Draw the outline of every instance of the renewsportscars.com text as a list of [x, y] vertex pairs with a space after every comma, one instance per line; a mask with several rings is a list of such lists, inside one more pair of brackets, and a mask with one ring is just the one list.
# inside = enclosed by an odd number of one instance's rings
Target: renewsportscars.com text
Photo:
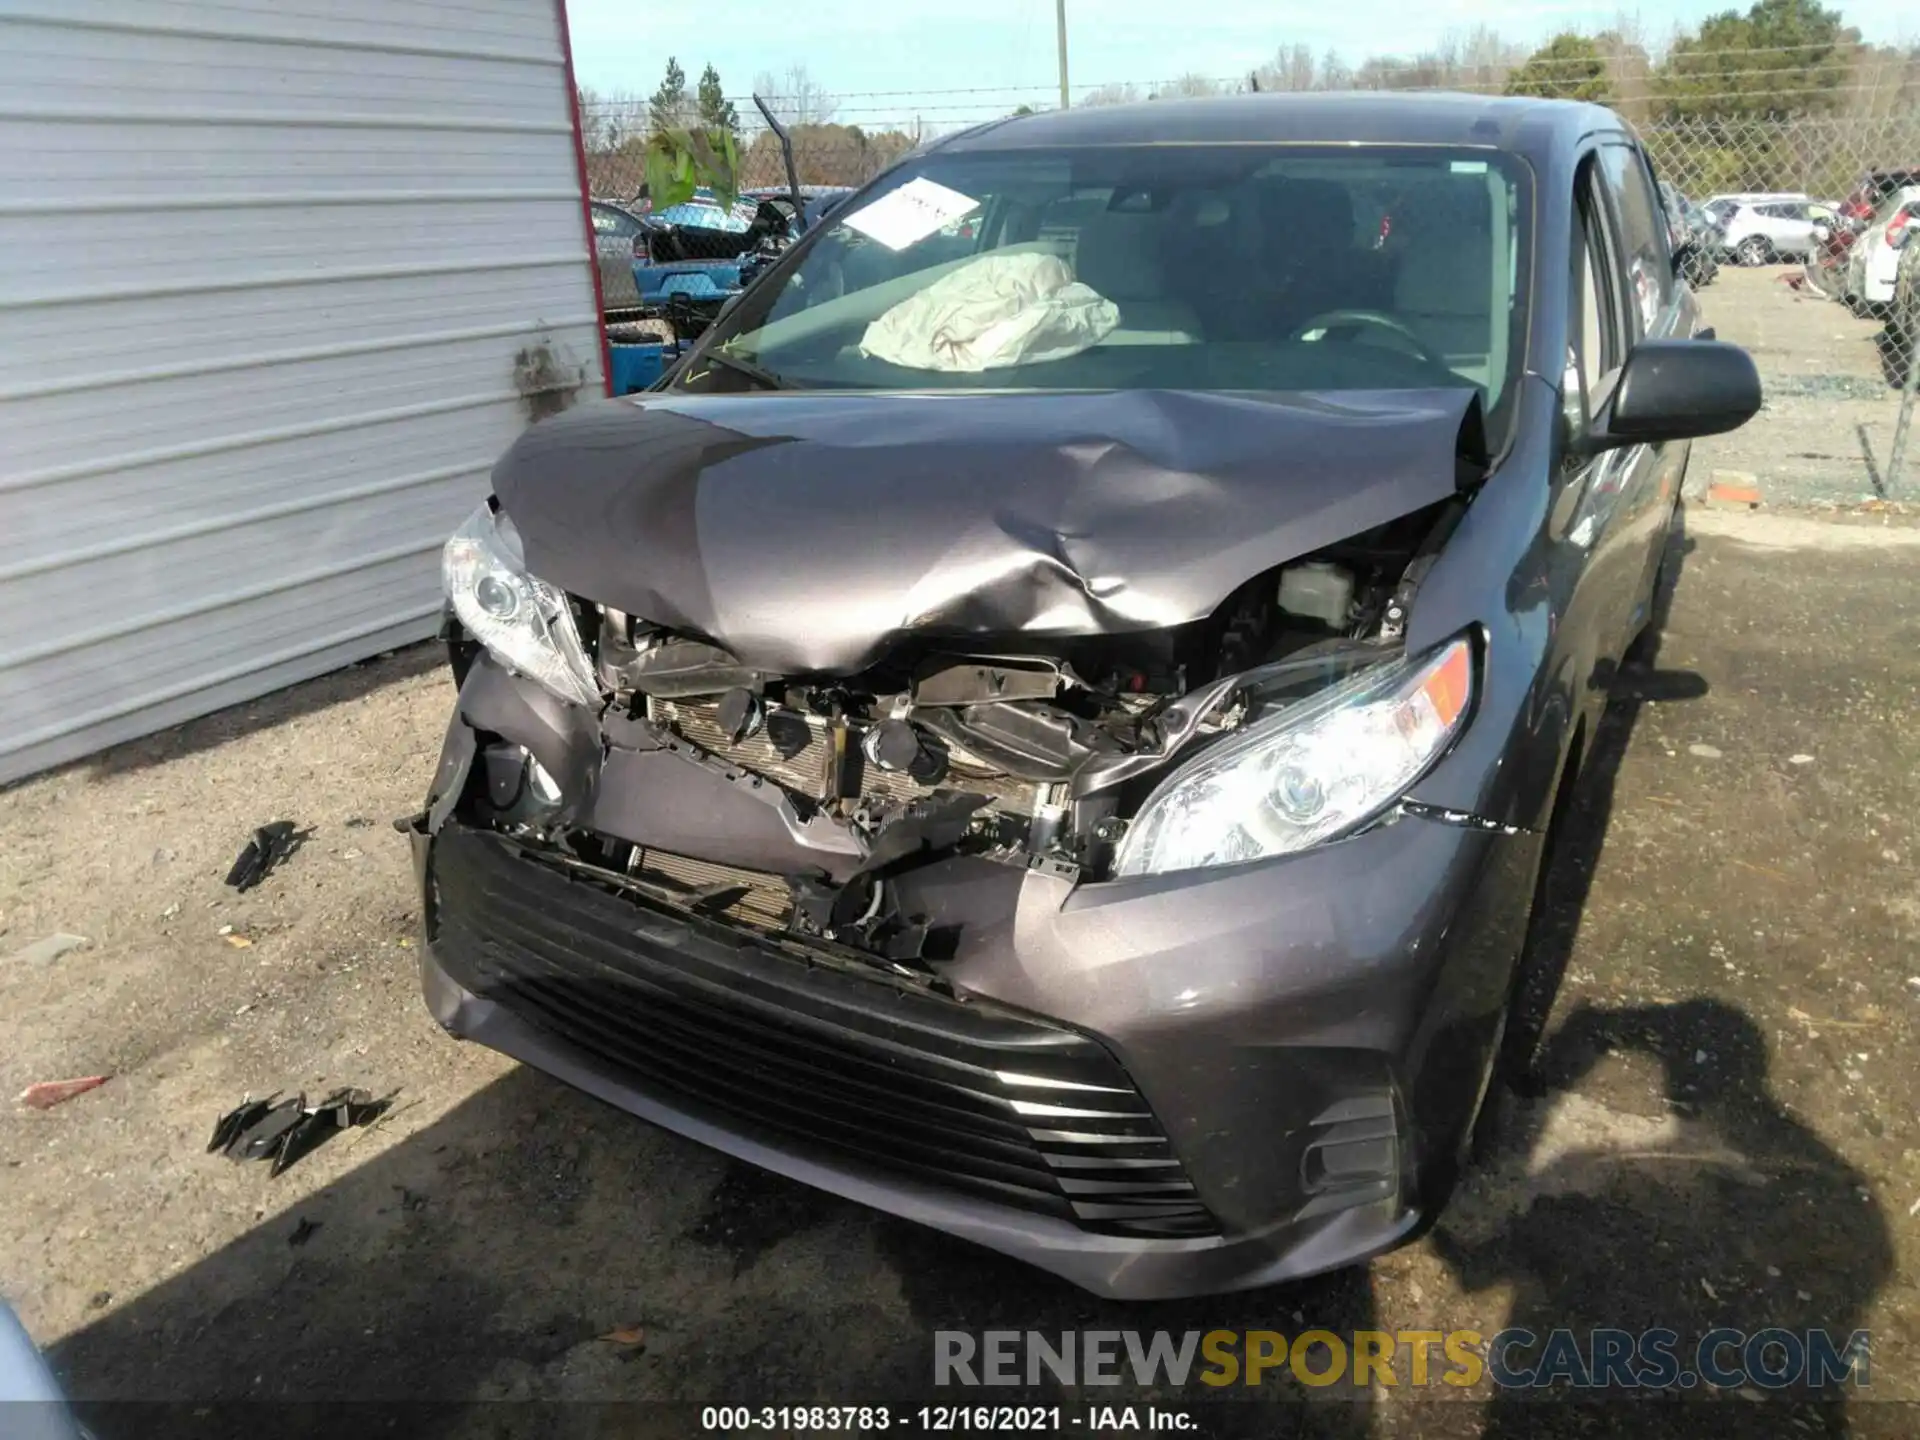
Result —
[[935, 1332], [934, 1381], [939, 1386], [1030, 1386], [1048, 1382], [1070, 1385], [1255, 1386], [1291, 1377], [1306, 1386], [1473, 1387], [1488, 1379], [1499, 1388], [1646, 1389], [1819, 1388], [1870, 1383], [1870, 1336], [1866, 1330], [1840, 1335], [1821, 1329], [1797, 1331], [1774, 1327], [1750, 1331], [1716, 1328], [1689, 1342], [1670, 1329], [1502, 1330], [1488, 1336], [1474, 1330], [1302, 1331], [1291, 1336], [1277, 1331], [1088, 1331], [1045, 1334], [1033, 1331]]

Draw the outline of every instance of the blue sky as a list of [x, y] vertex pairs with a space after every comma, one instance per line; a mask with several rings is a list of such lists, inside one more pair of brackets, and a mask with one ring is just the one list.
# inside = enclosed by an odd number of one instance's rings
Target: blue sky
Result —
[[[631, 0], [567, 0], [577, 77], [593, 89], [652, 92], [671, 51], [693, 78], [708, 61], [716, 65], [730, 94], [745, 95], [757, 74], [804, 62], [813, 79], [841, 100], [838, 119], [872, 128], [917, 114], [938, 125], [978, 120], [1057, 93], [1054, 0], [740, 0], [713, 6], [649, 5]], [[1621, 6], [1572, 0], [1364, 0], [1358, 4], [1266, 5], [1256, 0], [1068, 0], [1070, 78], [1075, 88], [1107, 82], [1150, 82], [1193, 72], [1225, 77], [1244, 74], [1285, 43], [1338, 48], [1351, 64], [1373, 53], [1412, 54], [1478, 22], [1515, 40], [1538, 41], [1560, 28], [1600, 29], [1612, 21]], [[1908, 0], [1843, 0], [1841, 11], [1871, 41], [1890, 42], [1920, 34], [1920, 23]], [[1728, 0], [1672, 0], [1667, 7], [1640, 10], [1642, 26], [1651, 37], [1728, 7]]]

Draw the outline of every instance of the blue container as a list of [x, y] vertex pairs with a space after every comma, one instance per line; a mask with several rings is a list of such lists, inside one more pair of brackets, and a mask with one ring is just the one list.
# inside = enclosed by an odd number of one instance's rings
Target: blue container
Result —
[[[659, 378], [667, 362], [666, 352], [670, 347], [664, 344], [616, 344], [609, 345], [612, 392], [616, 397], [643, 390]], [[677, 345], [674, 350], [677, 359]]]

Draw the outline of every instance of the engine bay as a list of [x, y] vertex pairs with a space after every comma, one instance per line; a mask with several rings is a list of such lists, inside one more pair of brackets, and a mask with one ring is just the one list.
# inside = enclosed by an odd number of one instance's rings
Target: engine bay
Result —
[[[578, 604], [578, 620], [609, 702], [602, 726], [673, 750], [731, 780], [772, 787], [800, 825], [836, 827], [860, 856], [852, 874], [832, 878], [805, 865], [786, 875], [758, 874], [688, 850], [683, 855], [576, 832], [559, 838], [594, 863], [665, 888], [690, 907], [748, 925], [836, 942], [899, 963], [938, 957], [939, 928], [902, 907], [891, 878], [932, 860], [957, 855], [1074, 878], [1105, 879], [1130, 819], [1173, 763], [1258, 716], [1276, 692], [1253, 682], [1276, 673], [1305, 682], [1377, 659], [1400, 639], [1414, 587], [1463, 508], [1454, 500], [1404, 517], [1253, 578], [1202, 621], [1133, 633], [969, 639], [908, 634], [865, 671], [846, 675], [776, 675], [749, 668], [720, 646], [599, 605]], [[525, 826], [539, 808], [517, 803], [496, 817]], [[496, 785], [496, 797], [540, 792], [533, 786]]]

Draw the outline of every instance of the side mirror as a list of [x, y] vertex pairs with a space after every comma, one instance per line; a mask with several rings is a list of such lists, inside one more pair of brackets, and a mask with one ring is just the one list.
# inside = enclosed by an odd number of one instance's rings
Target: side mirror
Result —
[[1758, 412], [1762, 402], [1761, 384], [1753, 361], [1744, 349], [1727, 343], [1694, 339], [1645, 340], [1631, 350], [1609, 395], [1602, 402], [1587, 431], [1584, 447], [1589, 453], [1639, 444], [1688, 439], [1735, 430]]

